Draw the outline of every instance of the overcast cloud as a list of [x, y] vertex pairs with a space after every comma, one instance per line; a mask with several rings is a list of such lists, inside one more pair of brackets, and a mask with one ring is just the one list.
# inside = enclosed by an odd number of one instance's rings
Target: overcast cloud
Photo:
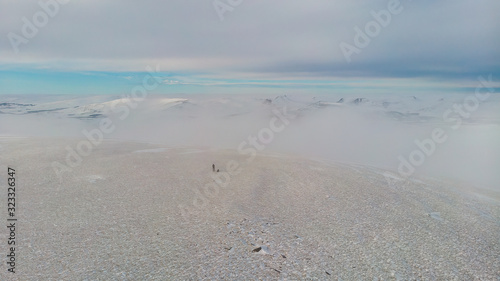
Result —
[[359, 54], [353, 54], [349, 64], [339, 46], [343, 42], [354, 45], [355, 26], [362, 28], [373, 19], [371, 12], [386, 9], [390, 0], [364, 1], [291, 0], [281, 1], [244, 0], [231, 11], [224, 12], [222, 22], [211, 0], [123, 1], [74, 0], [60, 6], [59, 12], [26, 43], [18, 46], [19, 52], [15, 53], [8, 35], [14, 33], [22, 37], [23, 17], [33, 22], [33, 14], [42, 10], [37, 1], [0, 0], [0, 36], [0, 67], [5, 71], [13, 69], [39, 69], [109, 71], [143, 71], [145, 65], [160, 64], [163, 71], [191, 73], [224, 77], [240, 77], [286, 79], [297, 77], [308, 79], [333, 79], [345, 77], [426, 77], [475, 79], [477, 75], [492, 73], [496, 78], [500, 72], [500, 2], [492, 0], [400, 1], [401, 13], [392, 16], [389, 25], [383, 28]]

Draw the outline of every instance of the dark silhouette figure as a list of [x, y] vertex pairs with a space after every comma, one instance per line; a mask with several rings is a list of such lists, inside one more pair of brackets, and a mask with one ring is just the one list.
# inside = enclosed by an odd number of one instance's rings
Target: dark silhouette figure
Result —
[[215, 164], [212, 165], [213, 171], [214, 173], [215, 171]]
[[219, 172], [219, 169], [217, 169], [217, 172]]

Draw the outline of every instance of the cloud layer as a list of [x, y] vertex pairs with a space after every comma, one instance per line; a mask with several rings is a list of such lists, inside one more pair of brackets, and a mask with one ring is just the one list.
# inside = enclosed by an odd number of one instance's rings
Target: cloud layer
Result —
[[[167, 1], [100, 1], [94, 0], [61, 2], [41, 0], [40, 3], [57, 3], [58, 7], [51, 6], [53, 14], [31, 39], [23, 36], [24, 18], [33, 23], [35, 15], [43, 9], [38, 1], [17, 2], [0, 0], [2, 15], [0, 50], [0, 64], [3, 69], [29, 67], [68, 70], [119, 71], [142, 71], [145, 65], [159, 63], [165, 71], [213, 74], [250, 75], [263, 78], [272, 75], [279, 78], [312, 77], [317, 79], [337, 77], [466, 77], [486, 73], [500, 74], [500, 36], [500, 21], [496, 11], [500, 11], [500, 2], [491, 0], [479, 1], [400, 1], [402, 12], [391, 17], [389, 24], [381, 29], [360, 52], [352, 55], [349, 64], [339, 46], [343, 42], [355, 46], [356, 26], [365, 31], [367, 24], [374, 20], [373, 14], [387, 9], [395, 1], [361, 1], [353, 2], [320, 0], [312, 2], [296, 0], [281, 1], [245, 0], [224, 12], [221, 21], [212, 1], [179, 0]], [[14, 52], [9, 34], [16, 34], [29, 41], [18, 45], [19, 53]], [[239, 2], [222, 0], [222, 4]]]

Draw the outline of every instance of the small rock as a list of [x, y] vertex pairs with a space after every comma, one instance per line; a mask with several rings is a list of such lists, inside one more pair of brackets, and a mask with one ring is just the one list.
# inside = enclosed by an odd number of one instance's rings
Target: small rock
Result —
[[258, 247], [252, 250], [252, 252], [260, 252], [261, 254], [265, 254], [270, 255], [270, 251], [268, 247], [266, 246], [261, 246], [259, 247]]

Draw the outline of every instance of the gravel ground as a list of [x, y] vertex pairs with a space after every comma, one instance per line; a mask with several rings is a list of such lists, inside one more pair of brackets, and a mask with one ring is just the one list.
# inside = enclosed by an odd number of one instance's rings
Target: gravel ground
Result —
[[[234, 151], [184, 148], [171, 149], [160, 145], [107, 141], [93, 147], [93, 151], [59, 180], [52, 167], [54, 160], [64, 163], [67, 152], [65, 146], [76, 147], [79, 140], [61, 139], [17, 139], [5, 138], [0, 140], [0, 183], [2, 187], [0, 219], [5, 223], [7, 218], [7, 166], [16, 168], [16, 215], [18, 219], [16, 230], [16, 274], [8, 273], [6, 263], [8, 228], [1, 227], [0, 252], [4, 260], [0, 266], [0, 280], [500, 280], [500, 196], [494, 193], [471, 192], [470, 188], [432, 179], [402, 181], [389, 185], [380, 171], [372, 168], [335, 164], [280, 155], [260, 155], [253, 159]], [[239, 173], [230, 175], [227, 163], [239, 164]], [[212, 173], [212, 162], [220, 172]], [[221, 187], [214, 180], [218, 175], [221, 180]]]

